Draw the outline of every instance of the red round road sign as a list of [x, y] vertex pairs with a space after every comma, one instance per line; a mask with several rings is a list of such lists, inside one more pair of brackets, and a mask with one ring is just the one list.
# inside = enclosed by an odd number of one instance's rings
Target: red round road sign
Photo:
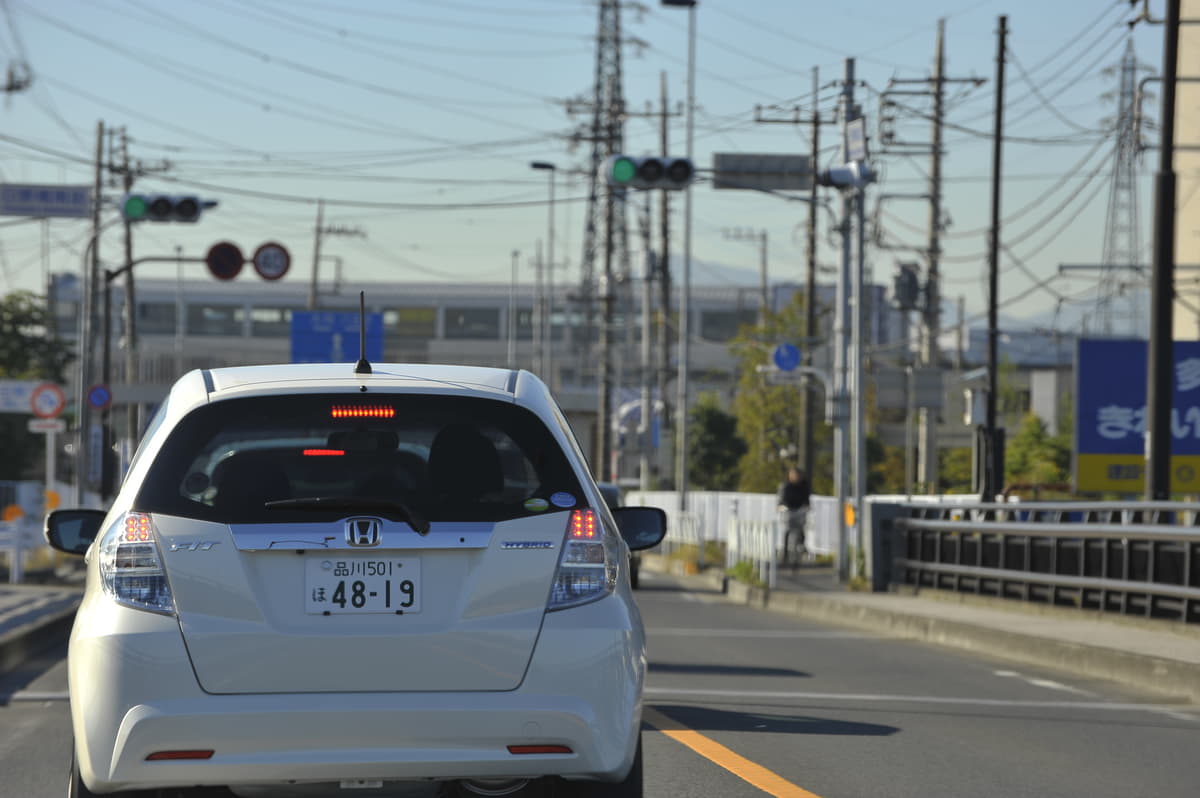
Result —
[[219, 242], [210, 248], [206, 256], [206, 263], [211, 275], [220, 280], [232, 280], [238, 275], [244, 266], [245, 259], [242, 252], [238, 246], [229, 242]]
[[31, 393], [31, 409], [33, 414], [40, 418], [57, 418], [66, 406], [66, 398], [64, 392], [59, 386], [53, 383], [41, 383]]
[[282, 245], [275, 242], [269, 242], [263, 244], [256, 250], [252, 260], [255, 270], [262, 279], [272, 281], [282, 278], [289, 270], [291, 260], [289, 251]]

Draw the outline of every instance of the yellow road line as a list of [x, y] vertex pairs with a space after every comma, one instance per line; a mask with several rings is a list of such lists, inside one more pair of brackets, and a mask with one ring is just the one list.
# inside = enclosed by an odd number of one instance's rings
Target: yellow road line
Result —
[[663, 734], [727, 770], [753, 786], [777, 798], [819, 798], [821, 797], [792, 783], [770, 770], [740, 755], [711, 739], [693, 730], [686, 728], [659, 712], [648, 708], [644, 712], [644, 720]]

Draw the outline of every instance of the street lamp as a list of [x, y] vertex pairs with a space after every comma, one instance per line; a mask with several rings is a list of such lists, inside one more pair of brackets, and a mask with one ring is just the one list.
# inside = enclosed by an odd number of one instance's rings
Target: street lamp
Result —
[[555, 179], [557, 166], [553, 163], [544, 161], [535, 161], [530, 164], [532, 169], [548, 171], [549, 200], [548, 219], [548, 235], [546, 277], [546, 311], [541, 316], [540, 322], [543, 326], [542, 341], [543, 345], [541, 354], [545, 379], [553, 389], [554, 384], [552, 363], [553, 341], [553, 321], [554, 288], [553, 273], [555, 254], [554, 244], [555, 210]]
[[[679, 307], [679, 351], [678, 362], [676, 428], [676, 477], [680, 511], [686, 511], [688, 482], [687, 468], [688, 440], [687, 420], [688, 416], [688, 373], [690, 361], [690, 326], [689, 322], [691, 283], [692, 211], [692, 187], [689, 182], [685, 193], [684, 252]], [[686, 129], [686, 158], [693, 160], [695, 85], [696, 0], [660, 0], [663, 6], [687, 7], [688, 11], [687, 102]]]

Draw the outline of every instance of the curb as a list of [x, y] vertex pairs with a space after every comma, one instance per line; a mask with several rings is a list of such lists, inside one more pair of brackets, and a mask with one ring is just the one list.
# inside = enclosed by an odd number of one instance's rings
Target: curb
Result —
[[[713, 573], [694, 576], [676, 572], [690, 581], [701, 580], [709, 588], [716, 584], [729, 602], [934, 644], [1114, 682], [1175, 700], [1200, 704], [1200, 663], [1175, 660], [1102, 646], [1095, 646], [941, 618], [932, 615], [881, 608], [855, 599], [856, 594], [848, 592], [826, 594], [782, 592], [753, 587]], [[663, 561], [667, 568], [652, 564], [651, 569], [673, 573], [675, 563]], [[930, 607], [936, 607], [937, 599], [929, 598]]]

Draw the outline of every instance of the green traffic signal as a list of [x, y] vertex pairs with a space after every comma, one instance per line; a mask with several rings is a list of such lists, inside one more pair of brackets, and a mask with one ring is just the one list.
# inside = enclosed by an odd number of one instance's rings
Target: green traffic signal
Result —
[[621, 189], [635, 189], [680, 190], [685, 188], [693, 182], [694, 168], [690, 159], [653, 156], [645, 156], [641, 157], [620, 154], [609, 156], [604, 162], [601, 175], [610, 187]]
[[625, 185], [631, 183], [637, 175], [637, 163], [631, 158], [622, 156], [614, 159], [611, 164], [610, 171], [610, 178], [612, 183], [620, 185]]
[[122, 216], [129, 222], [145, 221], [152, 222], [177, 222], [192, 223], [198, 221], [204, 210], [216, 207], [216, 201], [204, 201], [197, 197], [185, 195], [181, 196], [157, 194], [127, 194], [122, 199], [120, 205]]
[[144, 196], [138, 195], [132, 195], [125, 198], [122, 208], [122, 212], [125, 219], [132, 221], [140, 220], [145, 218], [148, 210], [148, 205]]

